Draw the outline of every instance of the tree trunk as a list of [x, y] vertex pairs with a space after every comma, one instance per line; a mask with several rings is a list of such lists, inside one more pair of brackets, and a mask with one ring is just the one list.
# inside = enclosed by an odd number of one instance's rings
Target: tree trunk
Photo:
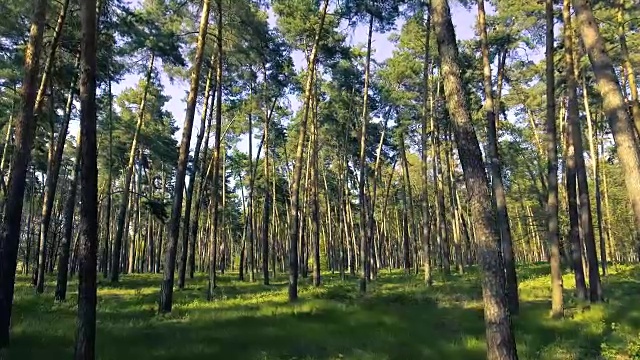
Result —
[[46, 88], [50, 81], [49, 78], [53, 69], [53, 65], [55, 64], [55, 57], [66, 18], [69, 5], [69, 0], [63, 0], [58, 17], [52, 40], [48, 55], [45, 64], [37, 94], [34, 109], [35, 116], [38, 116], [44, 103], [44, 100]]
[[308, 65], [308, 72], [305, 87], [303, 111], [303, 116], [299, 131], [294, 169], [293, 177], [291, 187], [290, 232], [289, 236], [290, 240], [289, 263], [289, 277], [288, 298], [291, 302], [297, 300], [298, 296], [298, 247], [299, 227], [300, 219], [299, 215], [300, 199], [300, 182], [302, 173], [303, 161], [303, 151], [305, 140], [310, 107], [310, 102], [312, 93], [316, 62], [320, 40], [325, 21], [329, 3], [329, 0], [324, 0], [320, 14], [320, 19], [318, 27], [316, 31]]
[[547, 232], [550, 249], [550, 258], [552, 293], [552, 317], [562, 317], [564, 312], [563, 307], [563, 296], [562, 292], [563, 288], [559, 241], [558, 212], [558, 178], [557, 174], [558, 168], [557, 141], [555, 91], [555, 82], [553, 56], [554, 54], [554, 35], [553, 0], [546, 0], [546, 90], [547, 106], [546, 110], [547, 132], [547, 155], [548, 159], [547, 184]]
[[422, 233], [424, 272], [425, 272], [424, 279], [426, 285], [430, 287], [433, 284], [431, 266], [431, 249], [430, 238], [431, 234], [430, 217], [430, 209], [428, 189], [428, 153], [427, 149], [428, 141], [427, 128], [430, 120], [429, 105], [430, 84], [429, 80], [430, 70], [430, 48], [431, 26], [431, 14], [427, 10], [427, 18], [425, 28], [425, 55], [423, 71], [424, 94], [421, 133], [421, 154], [422, 164], [421, 168], [422, 184]]
[[191, 75], [191, 83], [189, 95], [187, 101], [187, 107], [183, 129], [175, 182], [174, 198], [169, 225], [169, 236], [167, 240], [167, 245], [165, 263], [159, 303], [159, 313], [167, 313], [171, 312], [172, 306], [172, 301], [178, 240], [180, 232], [180, 220], [182, 209], [183, 192], [191, 138], [193, 123], [194, 119], [200, 79], [200, 75], [209, 20], [210, 6], [210, 0], [204, 0], [201, 15], [198, 40], [193, 68]]
[[108, 59], [108, 84], [107, 95], [109, 100], [108, 111], [108, 124], [109, 128], [108, 139], [108, 158], [107, 181], [107, 185], [106, 212], [105, 216], [106, 220], [105, 229], [106, 231], [104, 243], [103, 258], [103, 276], [106, 280], [108, 276], [109, 266], [109, 253], [111, 238], [111, 217], [112, 211], [113, 171], [112, 167], [113, 163], [113, 98], [111, 76], [111, 59]]
[[96, 0], [86, 0], [80, 3], [81, 11], [82, 37], [81, 45], [80, 110], [81, 151], [80, 172], [80, 224], [79, 231], [81, 244], [79, 258], [78, 308], [77, 329], [74, 359], [79, 360], [95, 360], [97, 286], [96, 282], [97, 274], [98, 222], [98, 190], [97, 185], [98, 179], [96, 129], [97, 124], [96, 107], [96, 74], [97, 64], [96, 47], [97, 39]]
[[113, 248], [112, 257], [111, 273], [110, 282], [118, 282], [120, 270], [120, 260], [122, 249], [122, 243], [125, 227], [127, 209], [129, 206], [129, 196], [133, 171], [135, 164], [135, 158], [140, 134], [144, 119], [145, 113], [146, 101], [154, 64], [155, 54], [151, 53], [148, 68], [146, 73], [142, 100], [140, 105], [136, 128], [133, 138], [129, 155], [128, 164], [125, 173], [124, 183], [122, 189], [122, 199], [119, 208], [117, 218], [117, 225]]
[[[597, 216], [597, 222], [601, 260], [602, 272], [602, 276], [605, 276], [607, 272], [607, 265], [606, 242], [605, 238], [606, 234], [603, 230], [602, 201], [601, 196], [599, 163], [600, 161], [597, 146], [594, 142], [597, 135], [593, 125], [588, 96], [585, 80], [583, 75], [582, 82], [582, 93], [588, 131], [589, 147], [589, 151], [592, 164], [592, 169], [595, 186], [596, 212]], [[574, 57], [574, 66], [576, 60]]]
[[[209, 249], [210, 264], [209, 269], [209, 275], [207, 293], [207, 300], [211, 301], [213, 298], [213, 293], [216, 287], [216, 268], [215, 270], [217, 246], [219, 209], [219, 199], [220, 167], [220, 163], [224, 161], [224, 157], [220, 157], [221, 141], [222, 106], [223, 45], [222, 36], [223, 23], [222, 4], [222, 0], [217, 0], [217, 31], [216, 46], [217, 50], [216, 77], [216, 110], [215, 131], [213, 155], [213, 172], [212, 197], [210, 205], [212, 214], [211, 219], [213, 223], [212, 225]], [[224, 173], [222, 181], [225, 182]], [[225, 192], [223, 188], [223, 197]]]
[[366, 292], [367, 275], [369, 266], [367, 251], [369, 242], [370, 232], [367, 226], [367, 204], [365, 194], [365, 184], [367, 167], [366, 164], [366, 134], [369, 114], [368, 103], [368, 96], [370, 76], [371, 49], [374, 18], [373, 14], [370, 15], [367, 37], [367, 49], [365, 63], [364, 85], [363, 96], [362, 124], [360, 132], [359, 169], [359, 174], [358, 189], [360, 209], [360, 253], [361, 271], [360, 284], [359, 288], [362, 293]]
[[497, 224], [501, 239], [503, 260], [504, 262], [509, 309], [512, 314], [517, 314], [519, 310], [518, 288], [513, 246], [504, 186], [502, 180], [502, 167], [498, 148], [497, 119], [494, 111], [497, 107], [494, 103], [489, 54], [489, 48], [485, 15], [484, 0], [478, 0], [478, 24], [480, 31], [483, 66], [483, 80], [485, 99], [484, 103], [487, 122], [487, 128], [488, 156], [490, 160], [491, 180], [491, 185], [494, 203], [496, 207]]
[[64, 221], [63, 236], [58, 259], [58, 268], [57, 281], [55, 293], [55, 299], [58, 301], [64, 301], [66, 297], [68, 273], [71, 242], [74, 222], [74, 214], [78, 181], [80, 169], [81, 147], [81, 134], [78, 138], [78, 142], [76, 150], [76, 156], [74, 164], [74, 168], [72, 177], [64, 207]]
[[505, 275], [501, 259], [500, 236], [494, 225], [495, 213], [491, 206], [488, 181], [485, 171], [480, 147], [466, 107], [458, 60], [458, 51], [454, 29], [447, 0], [432, 0], [432, 13], [444, 80], [445, 93], [448, 109], [453, 121], [456, 141], [465, 179], [470, 204], [473, 214], [476, 214], [476, 231], [482, 283], [487, 347], [487, 359], [492, 360], [517, 359], [516, 346], [509, 313], [505, 284]]
[[22, 100], [22, 108], [20, 117], [15, 125], [15, 147], [13, 156], [3, 219], [0, 228], [0, 352], [8, 346], [10, 321], [14, 290], [16, 268], [22, 217], [23, 203], [27, 170], [30, 161], [36, 126], [33, 111], [35, 103], [40, 56], [45, 23], [47, 0], [35, 0], [34, 9], [28, 43], [25, 52], [24, 78], [20, 95]]
[[590, 3], [586, 0], [573, 0], [574, 9], [579, 23], [583, 42], [593, 69], [598, 87], [603, 99], [603, 109], [607, 116], [613, 135], [617, 152], [624, 174], [628, 194], [634, 214], [634, 223], [636, 232], [640, 232], [640, 181], [640, 156], [638, 152], [639, 145], [637, 136], [627, 109], [619, 82], [615, 74], [612, 62], [605, 50], [604, 40], [600, 34]]
[[[199, 131], [197, 136], [196, 145], [194, 149], [193, 166], [193, 170], [190, 176], [189, 183], [187, 187], [186, 198], [185, 213], [183, 221], [182, 244], [182, 250], [180, 262], [178, 285], [179, 289], [184, 289], [185, 284], [188, 256], [192, 251], [189, 247], [189, 238], [191, 234], [190, 226], [191, 222], [192, 203], [196, 180], [196, 175], [198, 174], [199, 166], [200, 149], [203, 141], [207, 124], [207, 117], [209, 104], [209, 100], [211, 96], [211, 83], [213, 75], [215, 57], [212, 55], [211, 64], [207, 76], [207, 81], [205, 86], [204, 101]], [[199, 206], [199, 198], [195, 205]], [[213, 100], [210, 106], [214, 107]], [[195, 236], [193, 239], [195, 245]]]
[[571, 23], [570, 0], [564, 0], [563, 14], [565, 31], [564, 32], [566, 77], [568, 98], [568, 127], [572, 129], [569, 132], [572, 138], [572, 144], [574, 148], [575, 168], [577, 177], [579, 196], [580, 215], [581, 219], [580, 223], [584, 241], [586, 247], [587, 259], [589, 266], [589, 297], [592, 302], [598, 302], [602, 297], [602, 293], [599, 272], [595, 241], [593, 231], [593, 224], [586, 167], [583, 154], [582, 133], [580, 123], [578, 110], [577, 87], [577, 82], [574, 69], [574, 58], [573, 29]]
[[312, 116], [312, 136], [311, 140], [312, 146], [312, 153], [311, 155], [312, 167], [311, 204], [312, 202], [311, 217], [312, 226], [311, 228], [313, 243], [313, 284], [317, 287], [321, 285], [320, 243], [320, 215], [319, 202], [318, 185], [319, 181], [318, 176], [318, 154], [319, 150], [318, 145], [319, 142], [318, 137], [318, 102], [317, 86], [312, 101], [314, 109]]
[[[66, 139], [68, 127], [71, 116], [75, 83], [75, 79], [72, 79], [65, 109], [65, 114], [58, 135], [53, 155], [50, 159], [47, 169], [48, 169], [45, 186], [42, 208], [40, 227], [40, 238], [39, 242], [41, 247], [39, 251], [39, 257], [45, 258], [45, 251], [53, 207], [64, 149], [66, 143]], [[44, 284], [45, 280], [44, 273], [44, 260], [39, 264], [36, 288], [36, 292], [41, 294], [44, 290]]]

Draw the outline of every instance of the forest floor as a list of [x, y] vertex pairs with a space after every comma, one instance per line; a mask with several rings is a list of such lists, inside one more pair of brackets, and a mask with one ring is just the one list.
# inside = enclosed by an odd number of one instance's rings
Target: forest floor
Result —
[[[358, 295], [356, 279], [341, 281], [338, 275], [324, 274], [322, 288], [312, 288], [309, 279], [301, 279], [300, 301], [293, 305], [286, 302], [286, 279], [282, 274], [268, 287], [260, 283], [238, 282], [235, 274], [221, 275], [215, 301], [205, 301], [206, 275], [198, 275], [183, 291], [175, 290], [173, 313], [164, 317], [156, 314], [160, 275], [128, 275], [115, 287], [102, 280], [99, 287], [97, 359], [240, 359], [244, 360], [297, 359], [409, 360], [416, 359], [485, 359], [484, 327], [478, 274], [472, 270], [464, 275], [436, 276], [435, 286], [427, 290], [418, 276], [383, 271], [365, 296]], [[524, 265], [519, 268], [521, 311], [514, 319], [519, 359], [640, 359], [640, 267], [619, 266], [612, 269], [603, 282], [607, 302], [585, 308], [576, 303], [572, 294], [573, 278], [568, 274], [564, 277], [565, 289], [566, 318], [562, 320], [549, 319], [549, 286], [548, 265]], [[76, 283], [71, 284], [67, 303], [54, 303], [52, 278], [44, 295], [36, 296], [26, 276], [18, 278], [13, 313], [12, 341], [9, 352], [9, 359], [68, 359], [72, 357], [75, 331], [76, 301]]]

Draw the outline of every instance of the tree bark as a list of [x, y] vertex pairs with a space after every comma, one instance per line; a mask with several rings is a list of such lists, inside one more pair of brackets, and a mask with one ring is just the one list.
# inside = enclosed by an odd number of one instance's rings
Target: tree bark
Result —
[[47, 0], [35, 0], [34, 9], [28, 42], [25, 53], [24, 77], [21, 90], [22, 108], [20, 116], [15, 126], [15, 146], [8, 185], [8, 189], [2, 223], [0, 227], [0, 354], [8, 346], [10, 321], [14, 290], [15, 276], [21, 226], [26, 177], [29, 163], [31, 159], [31, 149], [33, 145], [36, 125], [33, 111], [36, 98], [37, 82], [47, 6]]
[[430, 48], [431, 26], [431, 14], [427, 10], [427, 18], [425, 28], [425, 55], [423, 71], [424, 94], [422, 112], [421, 141], [421, 154], [422, 164], [421, 168], [422, 184], [422, 233], [424, 278], [425, 284], [429, 287], [433, 285], [431, 265], [431, 248], [430, 239], [431, 235], [430, 216], [430, 209], [428, 189], [428, 150], [427, 152], [428, 141], [427, 128], [430, 120], [429, 105], [430, 84], [429, 80], [430, 70]]
[[81, 2], [81, 14], [82, 34], [81, 49], [80, 106], [81, 155], [80, 168], [80, 225], [79, 229], [80, 241], [78, 292], [78, 307], [77, 328], [74, 359], [79, 360], [95, 360], [97, 285], [98, 209], [97, 183], [98, 179], [96, 131], [97, 122], [96, 109], [96, 72], [97, 66], [96, 45], [97, 39], [96, 0], [86, 0]]
[[600, 34], [589, 0], [573, 0], [574, 9], [580, 26], [581, 36], [594, 72], [597, 85], [603, 99], [603, 109], [607, 116], [613, 135], [617, 152], [624, 174], [626, 187], [633, 211], [636, 232], [640, 233], [640, 180], [640, 167], [639, 142], [625, 103], [621, 87], [615, 74], [612, 62], [605, 49], [604, 40]]
[[580, 216], [581, 218], [580, 224], [584, 241], [586, 248], [587, 259], [589, 267], [589, 297], [592, 302], [597, 302], [601, 300], [602, 295], [595, 241], [593, 230], [593, 224], [587, 174], [585, 162], [583, 154], [582, 131], [579, 118], [577, 92], [577, 82], [574, 69], [574, 60], [573, 29], [571, 23], [570, 0], [564, 0], [564, 8], [563, 13], [565, 25], [564, 37], [565, 47], [566, 77], [568, 97], [568, 125], [571, 129], [570, 132], [574, 149], [574, 154], [579, 195]]
[[546, 97], [547, 101], [546, 116], [547, 137], [546, 141], [548, 162], [547, 177], [547, 233], [550, 250], [550, 258], [552, 293], [552, 318], [562, 317], [564, 313], [563, 304], [563, 287], [560, 255], [558, 217], [558, 178], [557, 174], [558, 166], [555, 91], [555, 82], [553, 58], [554, 54], [554, 33], [553, 0], [546, 0]]
[[458, 61], [458, 50], [448, 0], [432, 0], [432, 14], [441, 62], [447, 106], [453, 122], [456, 141], [465, 179], [470, 205], [476, 221], [475, 227], [482, 281], [487, 348], [487, 359], [494, 360], [517, 359], [516, 346], [508, 306], [505, 284], [505, 275], [501, 259], [500, 235], [495, 227], [495, 211], [492, 209], [487, 176], [485, 170], [479, 143], [466, 106]]

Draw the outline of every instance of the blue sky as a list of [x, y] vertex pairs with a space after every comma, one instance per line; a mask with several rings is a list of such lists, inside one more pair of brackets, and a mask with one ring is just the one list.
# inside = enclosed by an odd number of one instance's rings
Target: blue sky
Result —
[[[165, 109], [171, 112], [176, 120], [176, 124], [179, 128], [176, 137], [180, 140], [185, 113], [186, 105], [185, 101], [189, 85], [187, 81], [177, 80], [170, 82], [166, 75], [162, 74], [162, 82], [165, 88], [165, 94], [171, 97], [170, 101], [165, 105]], [[452, 17], [458, 40], [465, 40], [474, 37], [474, 26], [476, 22], [475, 12], [471, 12], [465, 9], [457, 2], [451, 2]], [[395, 46], [388, 39], [391, 32], [382, 34], [380, 33], [375, 33], [372, 39], [373, 57], [377, 62], [381, 62], [392, 56]], [[343, 29], [346, 31], [348, 42], [352, 45], [362, 44], [366, 42], [367, 34], [367, 28], [363, 24], [353, 29]], [[136, 85], [141, 77], [141, 74], [127, 74], [119, 84], [113, 84], [113, 90], [115, 96], [125, 89]], [[293, 59], [297, 69], [304, 67], [304, 62], [300, 54], [294, 54]], [[240, 150], [248, 150], [246, 139], [239, 144]], [[193, 134], [197, 134], [199, 125], [197, 120], [194, 125]], [[269, 22], [273, 25], [276, 19], [272, 16]], [[395, 31], [399, 30], [402, 23], [397, 23], [397, 28]], [[195, 142], [195, 135], [192, 138], [192, 146]], [[299, 102], [292, 99], [294, 105]]]

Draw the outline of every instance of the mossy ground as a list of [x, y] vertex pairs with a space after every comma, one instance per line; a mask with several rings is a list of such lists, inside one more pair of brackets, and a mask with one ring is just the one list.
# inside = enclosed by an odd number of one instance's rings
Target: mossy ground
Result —
[[[156, 314], [160, 275], [127, 275], [116, 287], [102, 280], [99, 285], [97, 353], [99, 359], [283, 359], [466, 359], [481, 359], [485, 357], [484, 328], [479, 280], [473, 269], [463, 275], [437, 276], [434, 288], [426, 289], [419, 276], [383, 271], [364, 297], [357, 293], [357, 279], [343, 281], [336, 275], [324, 274], [322, 288], [313, 288], [307, 279], [301, 279], [300, 302], [287, 304], [285, 275], [277, 277], [271, 286], [237, 281], [235, 274], [221, 275], [215, 301], [205, 302], [206, 276], [198, 275], [183, 291], [175, 290], [173, 313], [163, 316]], [[570, 274], [565, 276], [566, 319], [550, 320], [548, 265], [525, 265], [519, 268], [521, 311], [514, 321], [520, 359], [640, 359], [640, 267], [617, 266], [604, 280], [607, 302], [586, 308], [574, 302], [572, 294], [573, 280]], [[72, 357], [75, 328], [76, 304], [75, 282], [70, 285], [69, 301], [55, 304], [52, 284], [43, 295], [35, 295], [26, 277], [18, 277], [15, 296], [11, 346], [8, 354], [10, 359], [68, 359]]]

